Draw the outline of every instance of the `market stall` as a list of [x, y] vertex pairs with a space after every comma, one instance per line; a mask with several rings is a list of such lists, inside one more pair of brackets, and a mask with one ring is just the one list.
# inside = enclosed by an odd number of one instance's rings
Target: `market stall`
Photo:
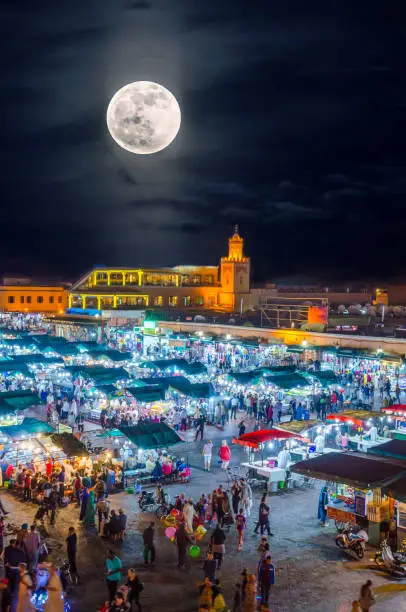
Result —
[[[248, 451], [249, 462], [240, 463], [242, 467], [246, 468], [251, 476], [254, 474], [265, 479], [269, 490], [276, 491], [278, 487], [282, 489], [287, 478], [287, 474], [292, 463], [288, 444], [285, 446], [279, 443], [283, 441], [301, 438], [299, 435], [278, 429], [270, 429], [268, 430], [261, 430], [244, 434], [238, 438], [233, 438], [232, 442], [245, 447]], [[260, 460], [255, 460], [255, 455], [260, 452], [261, 456]], [[265, 451], [271, 454], [268, 457], [264, 458]]]
[[406, 475], [406, 463], [392, 463], [390, 459], [376, 458], [368, 455], [348, 454], [336, 452], [324, 455], [294, 464], [291, 468], [293, 472], [327, 482], [330, 501], [327, 510], [327, 517], [338, 522], [352, 523], [361, 525], [368, 529], [369, 542], [377, 546], [381, 540], [381, 534], [388, 534], [390, 527], [390, 523], [393, 519], [393, 505], [388, 497], [382, 493], [383, 488], [390, 485]]
[[339, 427], [341, 435], [340, 443], [336, 445], [341, 447], [344, 450], [353, 450], [364, 451], [387, 440], [378, 434], [379, 430], [383, 431], [379, 419], [379, 413], [375, 413], [367, 410], [345, 410], [347, 411], [328, 415], [327, 422], [334, 423]]
[[[150, 422], [139, 422], [136, 426], [130, 427], [118, 427], [118, 429], [128, 440], [131, 444], [127, 449], [126, 453], [123, 457], [123, 475], [125, 487], [131, 482], [139, 481], [141, 483], [149, 482], [154, 479], [154, 473], [157, 480], [166, 475], [171, 476], [175, 471], [174, 459], [170, 455], [167, 450], [168, 448], [178, 444], [184, 442], [183, 438], [173, 429], [165, 423], [161, 422], [156, 423]], [[154, 472], [157, 460], [161, 467], [161, 474], [158, 478], [158, 473]]]

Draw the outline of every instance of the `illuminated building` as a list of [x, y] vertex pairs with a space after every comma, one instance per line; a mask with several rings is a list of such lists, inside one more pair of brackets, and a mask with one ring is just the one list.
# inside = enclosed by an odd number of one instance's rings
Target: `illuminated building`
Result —
[[221, 266], [202, 266], [182, 265], [171, 268], [119, 268], [97, 267], [83, 275], [71, 288], [69, 298], [69, 308], [76, 308], [104, 310], [134, 308], [171, 308], [178, 309], [215, 308], [231, 312], [247, 308], [250, 294], [250, 261], [243, 253], [244, 241], [239, 234], [237, 225], [234, 234], [229, 240], [229, 256], [221, 258]]
[[0, 286], [0, 311], [7, 312], [59, 313], [64, 312], [67, 306], [68, 298], [68, 292], [65, 287], [42, 284], [38, 284], [30, 283], [29, 279], [20, 279], [4, 278], [3, 282]]

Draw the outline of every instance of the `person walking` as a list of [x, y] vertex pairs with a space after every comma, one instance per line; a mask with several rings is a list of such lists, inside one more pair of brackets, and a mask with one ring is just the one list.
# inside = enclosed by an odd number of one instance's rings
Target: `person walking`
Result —
[[185, 527], [185, 522], [182, 520], [177, 530], [176, 531], [175, 538], [178, 550], [178, 567], [181, 569], [185, 567], [185, 562], [187, 546], [190, 543], [192, 543], [192, 540], [188, 534]]
[[205, 578], [209, 579], [211, 583], [215, 583], [216, 576], [217, 562], [212, 552], [209, 552], [205, 561], [203, 565], [203, 570]]
[[143, 534], [144, 552], [143, 550], [144, 558], [144, 562], [146, 566], [149, 563], [154, 564], [156, 555], [155, 547], [154, 542], [154, 524], [152, 521], [144, 531]]
[[19, 567], [20, 563], [26, 563], [26, 557], [25, 553], [17, 544], [17, 539], [11, 539], [9, 545], [4, 548], [4, 557], [5, 577], [9, 580], [10, 592], [13, 596], [17, 588], [20, 574]]
[[128, 591], [127, 600], [130, 605], [131, 612], [133, 612], [135, 606], [137, 606], [138, 611], [141, 612], [142, 608], [140, 602], [140, 595], [144, 588], [143, 584], [137, 575], [135, 570], [131, 567], [128, 571], [128, 578], [126, 584], [129, 590]]
[[239, 513], [235, 516], [235, 520], [236, 528], [238, 536], [238, 551], [241, 551], [243, 546], [243, 539], [244, 533], [246, 526], [246, 518], [243, 513], [243, 508], [240, 508]]
[[34, 523], [30, 528], [30, 532], [26, 536], [24, 542], [27, 559], [27, 562], [29, 571], [35, 570], [38, 563], [39, 550], [41, 543], [41, 539]]
[[269, 555], [261, 565], [259, 571], [259, 579], [261, 598], [261, 605], [268, 608], [269, 596], [271, 587], [275, 582], [275, 570], [274, 566], [271, 562], [271, 558]]
[[200, 434], [201, 440], [203, 440], [205, 422], [205, 418], [202, 414], [199, 418], [196, 430], [195, 440], [196, 442]]
[[270, 512], [270, 507], [266, 503], [266, 494], [261, 498], [261, 502], [259, 508], [259, 512], [258, 521], [255, 527], [254, 532], [256, 535], [258, 532], [259, 527], [262, 535], [266, 529], [268, 535], [272, 536], [269, 520]]
[[373, 581], [369, 580], [363, 584], [360, 590], [360, 596], [359, 601], [361, 608], [362, 612], [368, 612], [375, 603], [375, 597], [372, 588], [372, 582]]
[[229, 447], [227, 444], [226, 440], [222, 440], [221, 446], [219, 450], [219, 456], [221, 460], [222, 464], [222, 469], [225, 470], [228, 468], [231, 457], [231, 452]]
[[50, 576], [46, 588], [48, 595], [46, 602], [43, 608], [44, 612], [64, 612], [63, 590], [62, 585], [60, 578], [57, 573], [55, 566], [51, 565], [48, 568], [49, 574]]
[[76, 563], [77, 545], [77, 535], [75, 531], [74, 527], [69, 527], [68, 536], [66, 539], [67, 547], [67, 555], [69, 563], [71, 573], [76, 583], [78, 582], [77, 567]]
[[210, 471], [210, 470], [212, 455], [213, 444], [211, 440], [207, 440], [205, 444], [204, 445], [202, 453], [203, 454], [204, 462], [204, 469], [208, 471]]
[[329, 501], [329, 496], [327, 486], [324, 485], [320, 492], [318, 506], [318, 518], [323, 526], [328, 526], [327, 508]]
[[106, 576], [106, 582], [108, 590], [110, 603], [113, 601], [116, 594], [119, 582], [121, 578], [122, 563], [118, 556], [116, 555], [114, 551], [110, 549], [106, 560], [107, 575]]
[[213, 551], [214, 557], [217, 561], [217, 569], [220, 570], [222, 563], [223, 557], [225, 553], [225, 544], [226, 536], [224, 532], [221, 528], [219, 524], [217, 524], [215, 529], [211, 537], [210, 542]]

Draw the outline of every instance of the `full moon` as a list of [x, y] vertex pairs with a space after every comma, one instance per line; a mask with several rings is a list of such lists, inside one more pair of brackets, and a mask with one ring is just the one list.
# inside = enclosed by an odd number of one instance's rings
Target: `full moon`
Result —
[[170, 91], [158, 83], [147, 81], [138, 81], [126, 85], [117, 91], [110, 102], [107, 111], [107, 125], [112, 138], [123, 148], [133, 153], [142, 154], [150, 154], [155, 153], [167, 147], [175, 138], [179, 130], [181, 122], [181, 115], [180, 108], [176, 99]]

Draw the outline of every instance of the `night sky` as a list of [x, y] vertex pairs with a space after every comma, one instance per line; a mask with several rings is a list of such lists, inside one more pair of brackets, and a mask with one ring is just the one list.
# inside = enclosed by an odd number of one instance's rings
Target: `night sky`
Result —
[[[292, 277], [331, 281], [403, 277], [406, 227], [406, 63], [405, 10], [400, 2], [308, 2], [301, 0], [74, 0], [64, 1], [3, 0], [0, 17], [1, 107], [1, 215], [0, 268], [3, 272], [57, 276], [73, 280], [94, 264], [161, 266], [181, 264], [216, 264], [227, 248], [227, 239], [238, 222], [252, 261], [254, 278], [259, 281]], [[136, 80], [155, 80], [173, 91], [183, 111], [180, 134], [168, 149], [152, 156], [137, 156], [120, 149], [109, 136], [105, 120], [106, 107], [117, 88]]]

